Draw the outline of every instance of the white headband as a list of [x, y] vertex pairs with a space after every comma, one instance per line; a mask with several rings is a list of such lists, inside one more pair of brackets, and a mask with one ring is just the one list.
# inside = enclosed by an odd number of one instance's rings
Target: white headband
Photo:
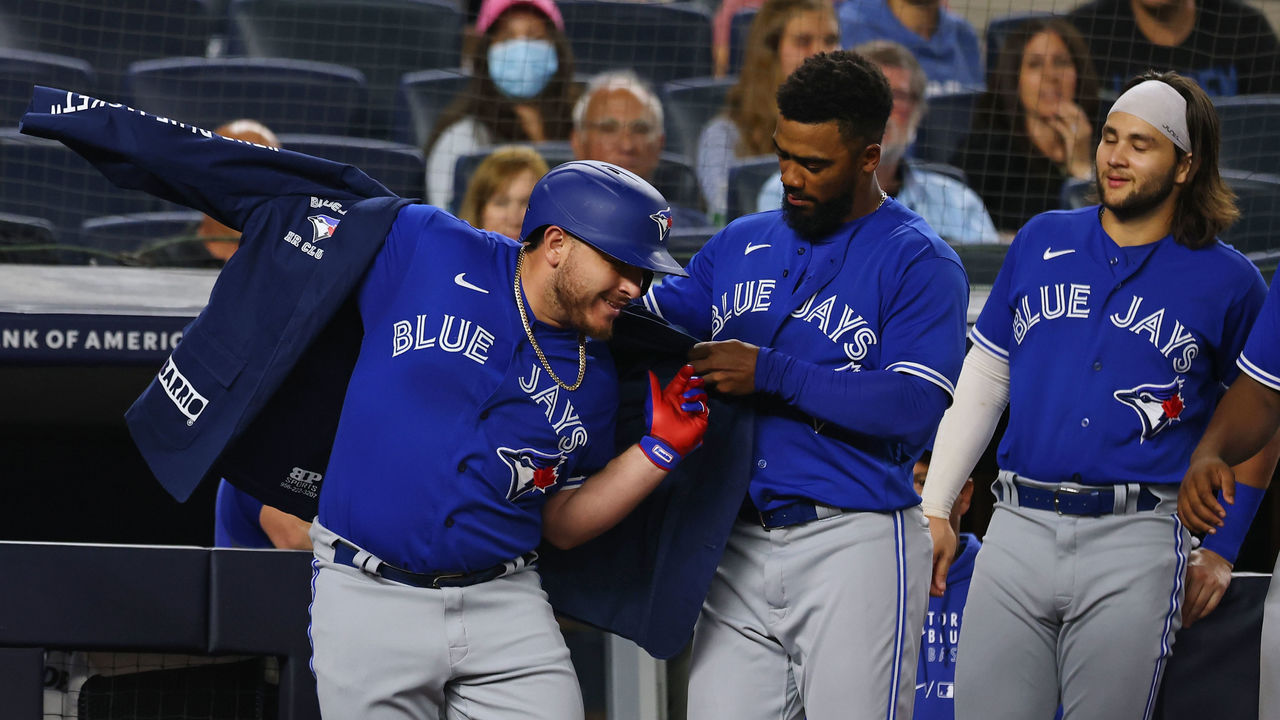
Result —
[[1167, 83], [1157, 80], [1149, 80], [1138, 84], [1121, 95], [1116, 101], [1108, 113], [1125, 112], [1145, 121], [1170, 140], [1180, 149], [1185, 152], [1191, 152], [1190, 139], [1186, 121], [1186, 100], [1180, 93]]

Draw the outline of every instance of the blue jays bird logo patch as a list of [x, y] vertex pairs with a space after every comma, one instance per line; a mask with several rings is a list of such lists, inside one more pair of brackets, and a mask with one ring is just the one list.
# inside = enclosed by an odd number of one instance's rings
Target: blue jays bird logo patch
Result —
[[669, 207], [648, 216], [658, 225], [659, 231], [659, 243], [664, 243], [667, 239], [669, 233], [673, 225], [670, 208]]
[[511, 470], [511, 480], [507, 498], [513, 502], [533, 492], [545, 493], [558, 482], [561, 467], [565, 459], [564, 454], [550, 454], [527, 448], [517, 450], [501, 447], [496, 451]]
[[339, 224], [340, 220], [326, 215], [307, 216], [313, 227], [313, 237], [312, 242], [317, 243], [332, 236]]
[[1114, 391], [1115, 399], [1129, 406], [1139, 415], [1143, 428], [1139, 443], [1152, 438], [1171, 424], [1178, 422], [1185, 407], [1181, 389], [1185, 380], [1179, 377], [1166, 384], [1144, 384], [1131, 389]]

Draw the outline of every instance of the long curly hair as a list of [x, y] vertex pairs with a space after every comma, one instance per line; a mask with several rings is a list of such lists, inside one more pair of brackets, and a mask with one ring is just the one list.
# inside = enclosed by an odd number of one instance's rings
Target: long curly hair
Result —
[[772, 138], [777, 119], [776, 91], [785, 77], [780, 77], [779, 46], [787, 24], [791, 19], [803, 12], [818, 12], [827, 15], [836, 23], [836, 14], [831, 0], [766, 0], [750, 25], [739, 81], [727, 92], [726, 113], [740, 131], [740, 140], [735, 152], [739, 157], [771, 153], [773, 149]]

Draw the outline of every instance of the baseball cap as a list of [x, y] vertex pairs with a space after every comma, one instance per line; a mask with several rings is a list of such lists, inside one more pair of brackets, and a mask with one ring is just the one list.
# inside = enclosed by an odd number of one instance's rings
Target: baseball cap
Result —
[[561, 13], [553, 0], [484, 0], [479, 10], [476, 23], [477, 32], [483, 34], [489, 29], [502, 13], [514, 6], [521, 5], [531, 6], [546, 15], [560, 31], [564, 31], [564, 21]]

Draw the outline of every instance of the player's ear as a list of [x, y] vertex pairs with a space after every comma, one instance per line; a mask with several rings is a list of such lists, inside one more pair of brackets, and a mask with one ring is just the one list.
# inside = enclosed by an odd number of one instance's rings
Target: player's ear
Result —
[[546, 261], [551, 267], [556, 267], [567, 257], [573, 238], [561, 228], [555, 225], [550, 225], [545, 229], [542, 244]]
[[863, 172], [869, 175], [874, 173], [878, 166], [881, 158], [881, 145], [877, 142], [864, 147], [857, 159], [857, 163]]

